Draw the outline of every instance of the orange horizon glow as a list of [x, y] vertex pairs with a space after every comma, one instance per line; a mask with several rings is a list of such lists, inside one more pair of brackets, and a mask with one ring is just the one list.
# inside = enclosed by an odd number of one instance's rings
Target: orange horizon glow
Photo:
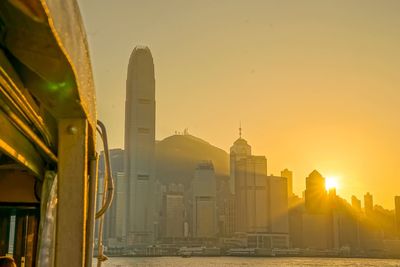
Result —
[[339, 186], [339, 181], [338, 177], [334, 176], [330, 176], [326, 178], [325, 183], [325, 187], [328, 192], [330, 189], [334, 189], [338, 190]]
[[148, 45], [154, 58], [156, 86], [156, 139], [160, 140], [186, 128], [194, 135], [229, 153], [229, 148], [238, 137], [239, 120], [242, 122], [243, 136], [252, 147], [253, 154], [267, 156], [269, 174], [278, 174], [286, 167], [293, 172], [293, 191], [300, 196], [305, 188], [305, 178], [316, 168], [322, 175], [341, 174], [338, 195], [348, 200], [354, 195], [361, 200], [366, 192], [371, 192], [376, 203], [390, 209], [394, 208], [394, 195], [400, 195], [400, 169], [398, 165], [400, 150], [398, 138], [400, 134], [400, 76], [397, 72], [400, 68], [400, 1], [363, 1], [362, 9], [359, 1], [228, 1], [142, 1], [120, 0], [117, 5], [109, 1], [88, 1], [78, 0], [87, 32], [96, 85], [99, 117], [109, 129], [109, 148], [124, 148], [124, 110], [127, 67], [130, 53], [136, 45]]

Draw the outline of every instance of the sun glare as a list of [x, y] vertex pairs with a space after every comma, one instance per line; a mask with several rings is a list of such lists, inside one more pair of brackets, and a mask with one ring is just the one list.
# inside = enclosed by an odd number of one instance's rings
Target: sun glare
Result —
[[333, 188], [338, 189], [338, 178], [336, 177], [327, 177], [326, 179], [325, 186], [327, 190], [329, 190]]

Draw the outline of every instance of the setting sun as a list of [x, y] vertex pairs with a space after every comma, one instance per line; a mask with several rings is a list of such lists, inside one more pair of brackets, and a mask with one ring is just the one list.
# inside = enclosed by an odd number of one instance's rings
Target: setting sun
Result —
[[327, 177], [326, 179], [325, 186], [327, 190], [329, 190], [333, 188], [338, 189], [338, 179], [339, 178], [331, 176], [333, 177]]

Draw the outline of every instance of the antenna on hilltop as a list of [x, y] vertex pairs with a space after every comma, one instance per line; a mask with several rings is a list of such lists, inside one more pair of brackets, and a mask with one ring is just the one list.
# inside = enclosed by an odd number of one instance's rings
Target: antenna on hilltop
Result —
[[241, 120], [239, 123], [239, 136], [241, 139], [242, 133]]

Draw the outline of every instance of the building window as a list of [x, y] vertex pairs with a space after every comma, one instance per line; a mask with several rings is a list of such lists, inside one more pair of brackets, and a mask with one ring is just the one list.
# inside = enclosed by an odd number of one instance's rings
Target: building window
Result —
[[149, 175], [145, 174], [138, 174], [137, 177], [138, 180], [149, 180]]
[[139, 104], [150, 104], [151, 102], [151, 100], [149, 99], [143, 98], [139, 98], [138, 100]]
[[138, 133], [144, 134], [148, 134], [150, 132], [149, 128], [138, 128]]

